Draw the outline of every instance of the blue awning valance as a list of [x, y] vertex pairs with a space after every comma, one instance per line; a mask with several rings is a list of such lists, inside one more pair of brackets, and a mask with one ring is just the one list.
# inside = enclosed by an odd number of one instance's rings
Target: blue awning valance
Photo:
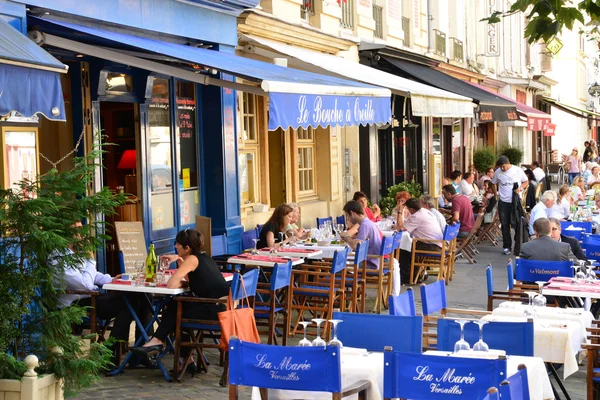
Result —
[[[269, 97], [270, 111], [269, 129], [308, 126], [336, 126], [364, 124], [385, 124], [391, 122], [391, 91], [387, 89], [359, 82], [288, 68], [227, 53], [158, 40], [61, 21], [35, 18], [41, 25], [48, 24], [51, 31], [61, 36], [73, 31], [79, 33], [77, 42], [62, 38], [45, 41], [54, 46], [91, 55], [165, 74], [164, 65], [140, 57], [133, 57], [126, 54], [126, 50], [142, 51], [163, 55], [197, 65], [216, 70], [255, 82], [260, 82], [260, 87], [246, 86]], [[191, 77], [189, 71], [169, 66], [168, 74], [193, 81], [202, 77], [198, 75]], [[102, 48], [81, 42], [86, 40], [95, 44], [102, 40]], [[219, 79], [219, 85], [227, 87], [227, 82]], [[239, 84], [228, 86], [240, 90]], [[46, 39], [53, 38], [46, 34]], [[202, 83], [210, 84], [210, 80]], [[214, 83], [218, 80], [211, 78]]]
[[6, 115], [13, 111], [25, 117], [30, 117], [36, 114], [41, 114], [51, 120], [65, 120], [64, 102], [60, 80], [59, 72], [67, 72], [67, 67], [5, 21], [0, 18], [0, 115]]

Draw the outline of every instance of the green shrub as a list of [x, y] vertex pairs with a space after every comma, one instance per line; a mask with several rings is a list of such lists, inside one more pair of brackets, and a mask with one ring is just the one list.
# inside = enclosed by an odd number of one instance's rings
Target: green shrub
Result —
[[487, 146], [482, 148], [476, 149], [473, 153], [473, 164], [475, 168], [480, 174], [484, 174], [487, 169], [494, 167], [497, 157], [494, 150], [493, 146]]
[[420, 197], [422, 188], [420, 184], [414, 181], [414, 179], [411, 181], [406, 181], [392, 186], [388, 188], [388, 192], [387, 196], [381, 199], [380, 206], [383, 215], [386, 216], [390, 215], [393, 209], [396, 205], [396, 201], [395, 197], [397, 193], [402, 191], [406, 191], [410, 193], [412, 197]]
[[505, 146], [498, 154], [498, 156], [503, 155], [507, 157], [512, 165], [520, 166], [518, 165], [520, 165], [523, 158], [523, 154], [524, 154], [522, 150], [518, 148], [509, 146]]

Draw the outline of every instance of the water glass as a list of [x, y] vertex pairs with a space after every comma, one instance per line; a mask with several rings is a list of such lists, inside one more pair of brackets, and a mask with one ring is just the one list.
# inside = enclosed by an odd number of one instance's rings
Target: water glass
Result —
[[536, 295], [533, 300], [533, 305], [539, 307], [545, 307], [547, 303], [547, 299], [543, 296], [542, 292], [543, 286], [547, 283], [544, 281], [536, 281], [535, 283], [538, 285], [539, 289], [539, 294]]
[[132, 285], [135, 286], [144, 286], [145, 284], [146, 279], [145, 262], [141, 261], [137, 261], [135, 265], [135, 271], [134, 278], [132, 281]]
[[258, 255], [257, 242], [258, 244], [259, 239], [252, 239], [254, 242], [254, 247], [251, 253], [253, 255]]

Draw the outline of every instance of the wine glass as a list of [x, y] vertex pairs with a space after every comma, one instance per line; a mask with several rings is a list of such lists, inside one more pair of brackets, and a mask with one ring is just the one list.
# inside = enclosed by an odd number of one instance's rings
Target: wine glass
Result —
[[305, 347], [313, 346], [311, 341], [307, 339], [306, 335], [307, 333], [307, 326], [312, 322], [308, 321], [301, 321], [299, 322], [303, 327], [304, 336], [303, 339], [299, 341], [298, 346]]
[[580, 264], [575, 275], [575, 278], [579, 284], [581, 284], [585, 282], [586, 278], [586, 273], [582, 271], [583, 266], [584, 265]]
[[454, 353], [456, 353], [462, 350], [470, 350], [470, 346], [468, 342], [464, 339], [464, 325], [471, 321], [465, 320], [456, 320], [454, 321], [460, 325], [461, 332], [461, 336], [460, 340], [457, 341], [454, 346]]
[[253, 255], [258, 255], [257, 242], [258, 244], [259, 239], [253, 239], [255, 238], [251, 239], [254, 241], [254, 247], [251, 253]]
[[295, 232], [292, 230], [290, 230], [290, 239], [289, 241], [290, 245], [295, 245], [296, 243], [296, 239]]
[[591, 284], [595, 282], [597, 278], [594, 268], [594, 261], [592, 260], [588, 260], [590, 263], [587, 268], [586, 281], [587, 283], [591, 283]]
[[344, 321], [342, 320], [337, 319], [333, 319], [328, 321], [332, 324], [332, 329], [333, 337], [328, 344], [330, 346], [339, 346], [341, 349], [343, 346], [342, 342], [337, 338], [337, 325], [342, 322]]
[[280, 240], [280, 244], [282, 248], [285, 246], [285, 241], [286, 237], [285, 232], [279, 232]]
[[325, 319], [315, 318], [311, 319], [317, 326], [317, 331], [316, 329], [317, 336], [312, 342], [312, 346], [326, 346], [326, 341], [321, 338], [320, 333], [320, 327], [322, 323], [326, 321]]
[[482, 320], [476, 320], [472, 322], [476, 323], [479, 327], [479, 341], [474, 344], [473, 349], [475, 351], [489, 352], [489, 347], [483, 340], [483, 326], [488, 323], [488, 321]]
[[534, 292], [529, 291], [524, 293], [528, 295], [528, 299], [529, 301], [528, 306], [525, 307], [525, 309], [524, 313], [526, 317], [536, 317], [536, 314], [532, 303], [533, 299], [537, 294], [538, 293]]
[[547, 299], [543, 296], [542, 292], [543, 286], [547, 283], [544, 281], [536, 281], [535, 283], [537, 284], [539, 289], [539, 293], [534, 297], [533, 301], [533, 305], [539, 307], [545, 307], [547, 303]]

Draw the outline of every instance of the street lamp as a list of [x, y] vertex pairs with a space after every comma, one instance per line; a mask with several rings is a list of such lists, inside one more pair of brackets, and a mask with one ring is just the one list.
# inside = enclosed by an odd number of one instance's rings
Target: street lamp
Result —
[[594, 84], [590, 86], [588, 90], [588, 94], [593, 97], [599, 97], [600, 95], [600, 86], [596, 81]]

